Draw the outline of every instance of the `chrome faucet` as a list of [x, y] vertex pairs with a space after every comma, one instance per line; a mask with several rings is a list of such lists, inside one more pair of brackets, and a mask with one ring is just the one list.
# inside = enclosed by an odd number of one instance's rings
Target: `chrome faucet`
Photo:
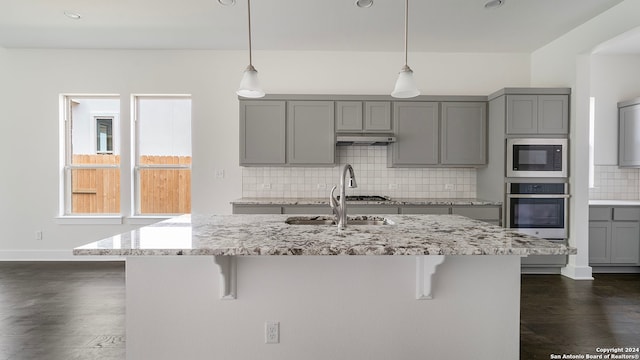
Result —
[[339, 229], [344, 229], [347, 225], [347, 216], [346, 199], [345, 190], [347, 171], [349, 172], [349, 177], [348, 184], [349, 188], [356, 188], [357, 185], [353, 168], [350, 164], [346, 164], [343, 169], [340, 179], [340, 191], [339, 206], [338, 201], [334, 196], [334, 191], [336, 190], [336, 186], [333, 186], [330, 195], [330, 205], [337, 219], [337, 225]]

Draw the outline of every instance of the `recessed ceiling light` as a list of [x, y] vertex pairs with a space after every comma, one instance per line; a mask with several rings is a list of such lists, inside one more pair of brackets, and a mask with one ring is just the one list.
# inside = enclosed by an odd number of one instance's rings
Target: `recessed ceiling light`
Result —
[[485, 3], [484, 7], [487, 9], [494, 9], [500, 7], [504, 4], [505, 0], [492, 0]]
[[219, 3], [224, 6], [230, 6], [235, 5], [236, 0], [218, 0]]
[[361, 8], [368, 8], [372, 6], [373, 2], [373, 0], [356, 0], [355, 2], [356, 6], [360, 7]]
[[82, 18], [83, 17], [79, 14], [74, 12], [68, 11], [64, 11], [64, 15], [69, 18], [74, 20], [78, 20]]

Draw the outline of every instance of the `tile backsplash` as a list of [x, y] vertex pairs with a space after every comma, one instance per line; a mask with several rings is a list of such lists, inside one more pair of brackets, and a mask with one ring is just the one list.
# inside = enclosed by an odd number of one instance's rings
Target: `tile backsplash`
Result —
[[383, 195], [398, 198], [476, 198], [476, 170], [467, 168], [387, 168], [387, 146], [340, 146], [336, 149], [338, 166], [332, 167], [246, 167], [242, 168], [243, 197], [324, 197], [328, 195], [333, 185], [339, 185], [339, 179], [343, 166], [348, 163], [352, 165], [355, 171], [358, 188], [347, 190], [348, 194], [357, 195]]
[[594, 188], [589, 188], [589, 199], [596, 200], [640, 200], [640, 169], [630, 168], [620, 168], [616, 165], [596, 165], [594, 169]]

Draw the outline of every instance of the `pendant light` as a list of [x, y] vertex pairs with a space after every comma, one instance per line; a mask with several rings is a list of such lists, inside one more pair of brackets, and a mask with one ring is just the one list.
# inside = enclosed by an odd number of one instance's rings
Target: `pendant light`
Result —
[[244, 72], [239, 88], [236, 93], [240, 96], [250, 98], [260, 98], [265, 96], [265, 92], [261, 89], [257, 74], [257, 70], [253, 67], [252, 62], [251, 26], [251, 19], [250, 0], [247, 0], [248, 18], [248, 28], [249, 50], [249, 64]]
[[405, 63], [400, 72], [391, 96], [397, 98], [411, 98], [420, 95], [420, 93], [413, 77], [413, 72], [407, 63], [408, 31], [408, 13], [409, 15], [408, 4], [409, 0], [405, 0], [405, 35], [404, 39]]

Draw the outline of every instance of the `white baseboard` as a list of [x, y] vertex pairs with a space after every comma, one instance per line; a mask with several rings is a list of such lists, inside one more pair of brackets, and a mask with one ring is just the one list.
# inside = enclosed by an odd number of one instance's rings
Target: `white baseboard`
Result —
[[592, 273], [592, 268], [589, 266], [581, 266], [579, 267], [572, 264], [568, 264], [561, 269], [561, 274], [572, 279], [577, 280], [594, 280]]
[[0, 261], [124, 261], [126, 257], [118, 256], [75, 256], [72, 254], [72, 250], [0, 250]]

